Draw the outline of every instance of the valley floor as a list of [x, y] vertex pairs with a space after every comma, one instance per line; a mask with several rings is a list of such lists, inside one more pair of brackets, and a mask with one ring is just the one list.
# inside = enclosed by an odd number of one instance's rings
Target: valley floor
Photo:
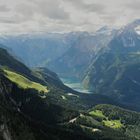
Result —
[[91, 91], [90, 91], [84, 87], [80, 81], [78, 80], [71, 79], [69, 78], [60, 78], [65, 85], [79, 92], [91, 94]]

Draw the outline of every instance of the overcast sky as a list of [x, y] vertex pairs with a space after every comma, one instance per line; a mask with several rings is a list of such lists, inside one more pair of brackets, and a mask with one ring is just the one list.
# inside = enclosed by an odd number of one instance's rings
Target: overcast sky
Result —
[[53, 32], [58, 32], [79, 31], [94, 31], [103, 26], [111, 26], [118, 27], [126, 24], [140, 18], [140, 0], [0, 0], [0, 33], [7, 32], [11, 33], [30, 32], [34, 31]]

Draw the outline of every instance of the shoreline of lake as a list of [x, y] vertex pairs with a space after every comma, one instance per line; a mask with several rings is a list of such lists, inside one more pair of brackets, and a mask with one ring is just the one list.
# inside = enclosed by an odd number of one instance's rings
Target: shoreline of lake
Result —
[[72, 80], [67, 78], [61, 78], [63, 77], [60, 78], [61, 80], [64, 84], [65, 85], [79, 92], [86, 93], [90, 94], [91, 92], [89, 90], [85, 89], [80, 81], [76, 80]]

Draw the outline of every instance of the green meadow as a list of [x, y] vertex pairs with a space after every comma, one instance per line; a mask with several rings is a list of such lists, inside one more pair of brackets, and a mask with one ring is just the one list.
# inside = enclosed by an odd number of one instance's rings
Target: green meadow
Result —
[[47, 87], [42, 85], [39, 83], [34, 82], [19, 74], [15, 72], [5, 69], [4, 68], [5, 75], [8, 79], [15, 83], [20, 87], [24, 89], [34, 89], [40, 92], [42, 91], [43, 92], [47, 93], [48, 91]]

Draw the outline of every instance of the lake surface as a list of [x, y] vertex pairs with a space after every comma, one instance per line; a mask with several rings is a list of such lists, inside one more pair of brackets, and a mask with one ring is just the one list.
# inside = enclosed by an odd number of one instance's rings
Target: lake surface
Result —
[[81, 83], [79, 83], [81, 82], [77, 80], [73, 80], [66, 78], [61, 78], [62, 82], [67, 86], [79, 92], [87, 93], [91, 93], [89, 90], [85, 89]]

